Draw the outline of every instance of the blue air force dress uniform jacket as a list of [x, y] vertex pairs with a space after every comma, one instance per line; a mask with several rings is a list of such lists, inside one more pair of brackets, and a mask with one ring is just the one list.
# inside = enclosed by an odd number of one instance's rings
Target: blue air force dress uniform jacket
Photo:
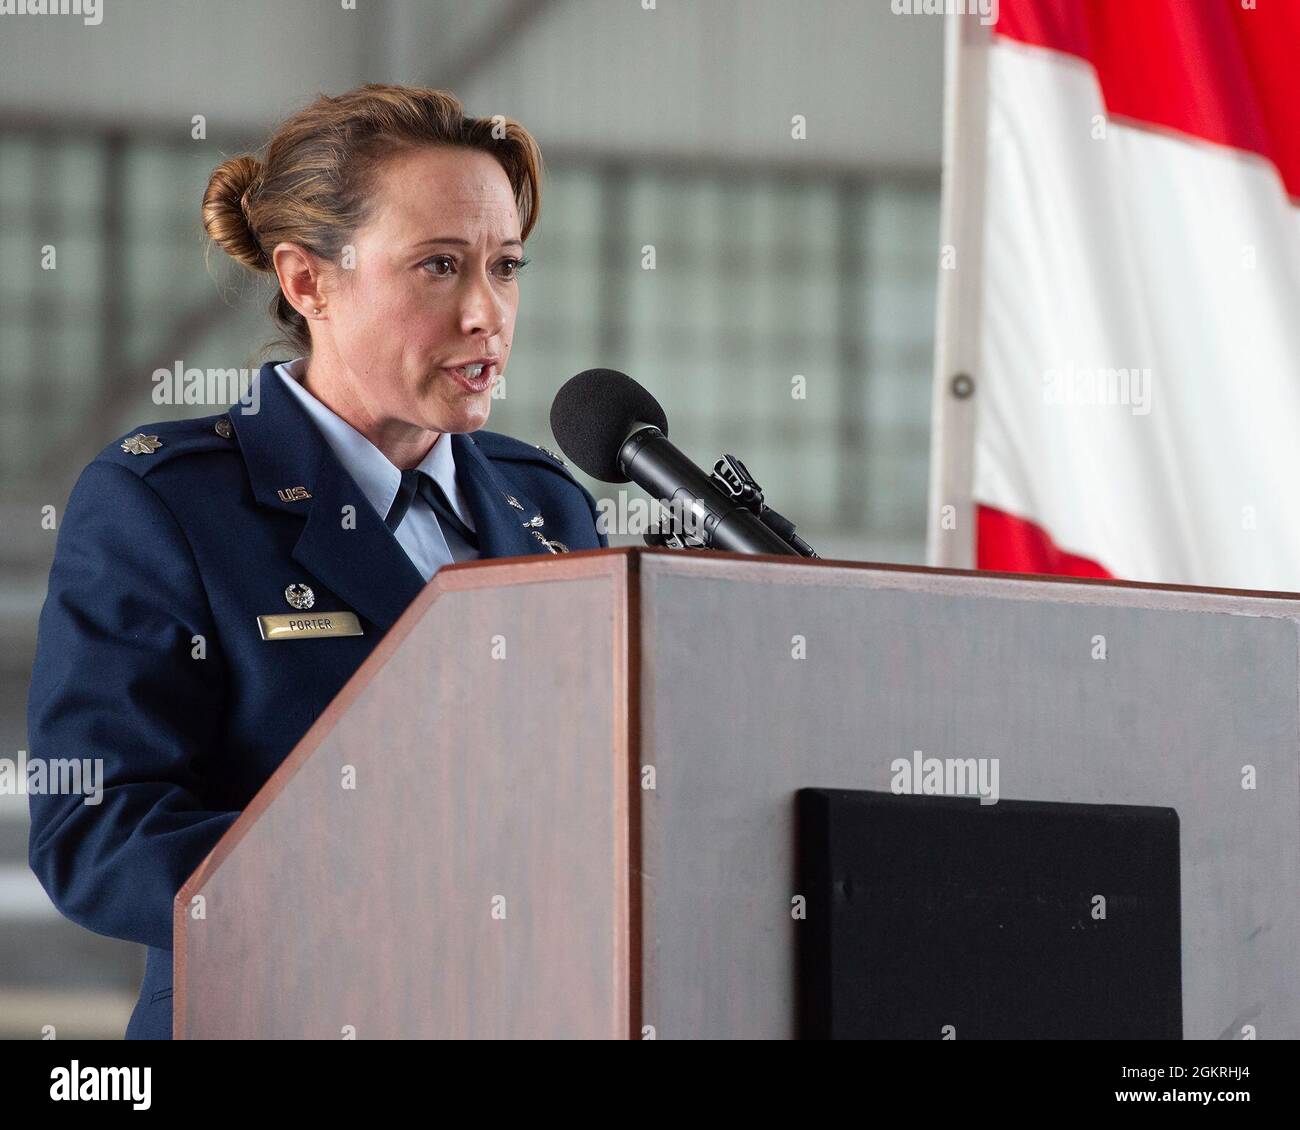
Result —
[[[87, 929], [148, 946], [143, 986], [127, 1031], [127, 1038], [171, 1038], [173, 899], [181, 886], [422, 588], [424, 577], [270, 365], [259, 372], [259, 410], [148, 425], [108, 446], [81, 472], [63, 516], [42, 614], [28, 705], [29, 759], [102, 759], [102, 800], [89, 806], [82, 796], [30, 794], [30, 865], [60, 912]], [[499, 433], [451, 434], [458, 483], [469, 506], [482, 557], [508, 557], [605, 547], [593, 500], [559, 460], [540, 449]], [[296, 585], [313, 590], [312, 615], [353, 611], [363, 634], [278, 642], [262, 639], [257, 617], [292, 612], [285, 590]], [[345, 506], [355, 507], [355, 529], [341, 519]]]

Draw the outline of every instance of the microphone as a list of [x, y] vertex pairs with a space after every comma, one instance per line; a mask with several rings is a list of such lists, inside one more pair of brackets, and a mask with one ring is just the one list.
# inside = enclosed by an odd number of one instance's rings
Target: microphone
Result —
[[551, 429], [564, 454], [579, 468], [596, 479], [612, 483], [633, 481], [662, 502], [688, 508], [695, 517], [704, 543], [713, 548], [735, 552], [799, 556], [798, 552], [755, 514], [722, 491], [708, 473], [698, 467], [667, 439], [668, 423], [664, 411], [652, 395], [631, 377], [616, 371], [598, 368], [584, 371], [567, 381], [554, 398], [550, 414]]

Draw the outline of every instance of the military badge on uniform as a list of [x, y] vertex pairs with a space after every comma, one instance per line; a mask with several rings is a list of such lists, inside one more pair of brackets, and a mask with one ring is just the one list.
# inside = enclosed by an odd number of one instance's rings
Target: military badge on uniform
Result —
[[308, 585], [301, 583], [291, 583], [285, 590], [284, 594], [289, 605], [297, 609], [304, 610], [312, 608], [315, 602], [315, 596], [313, 591]]
[[506, 494], [505, 498], [508, 504], [517, 509], [522, 510], [524, 509], [523, 505], [519, 501], [519, 500], [512, 495]]
[[162, 442], [157, 435], [146, 435], [142, 433], [138, 433], [125, 439], [120, 446], [123, 451], [134, 455], [155, 453], [162, 444]]
[[559, 455], [540, 445], [535, 445], [537, 449], [554, 460], [562, 466], [568, 466]]
[[259, 631], [263, 640], [272, 641], [364, 635], [355, 612], [338, 612], [320, 613], [310, 616], [287, 614], [261, 615], [257, 617]]
[[214, 423], [214, 429], [218, 435], [225, 439], [231, 439], [233, 431], [232, 425], [229, 419], [225, 417], [221, 417]]
[[292, 502], [306, 500], [312, 498], [312, 496], [305, 486], [300, 485], [287, 488], [282, 488], [278, 489], [277, 493], [281, 500], [287, 502]]
[[533, 529], [533, 534], [547, 549], [551, 554], [565, 553], [570, 552], [568, 546], [558, 540], [546, 538], [539, 530]]
[[[307, 616], [291, 614], [272, 614], [257, 616], [257, 622], [262, 639], [267, 641], [364, 635], [357, 614], [349, 611], [333, 611]], [[294, 582], [283, 591], [287, 602], [297, 610], [311, 610], [315, 603], [315, 593], [306, 583]]]

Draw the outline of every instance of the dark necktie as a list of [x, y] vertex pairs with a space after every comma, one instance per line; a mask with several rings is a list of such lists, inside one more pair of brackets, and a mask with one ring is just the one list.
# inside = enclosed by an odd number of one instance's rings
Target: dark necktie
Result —
[[414, 469], [401, 471], [401, 480], [397, 494], [385, 519], [386, 524], [390, 530], [396, 531], [418, 491], [434, 511], [440, 524], [446, 529], [452, 530], [474, 549], [478, 551], [479, 545], [476, 533], [463, 523], [452, 507], [441, 485], [422, 471]]
[[385, 518], [386, 524], [390, 530], [396, 531], [404, 517], [416, 493], [420, 473], [417, 469], [401, 470], [401, 479], [398, 491]]

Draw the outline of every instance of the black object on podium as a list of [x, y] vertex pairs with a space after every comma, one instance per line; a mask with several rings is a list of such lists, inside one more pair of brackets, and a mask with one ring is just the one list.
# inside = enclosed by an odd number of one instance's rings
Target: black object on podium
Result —
[[1179, 836], [1178, 814], [1171, 808], [1013, 801], [981, 805], [977, 798], [805, 789], [798, 793], [800, 890], [807, 895], [807, 920], [800, 923], [800, 1033], [803, 1038], [966, 1039], [1182, 1039]]

